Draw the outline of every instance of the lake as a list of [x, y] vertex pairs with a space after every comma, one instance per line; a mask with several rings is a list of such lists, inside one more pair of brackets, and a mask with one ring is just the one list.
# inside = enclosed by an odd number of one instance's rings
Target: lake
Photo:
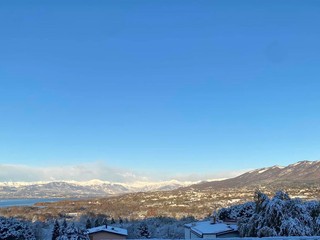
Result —
[[35, 204], [35, 203], [42, 202], [55, 202], [60, 201], [65, 199], [53, 198], [51, 199], [0, 199], [0, 207], [4, 207], [19, 206], [31, 206]]

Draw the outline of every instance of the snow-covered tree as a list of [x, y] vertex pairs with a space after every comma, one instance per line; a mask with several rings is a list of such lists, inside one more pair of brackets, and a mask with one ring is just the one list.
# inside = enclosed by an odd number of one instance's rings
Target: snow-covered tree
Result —
[[258, 191], [254, 195], [255, 211], [251, 217], [242, 217], [239, 221], [239, 231], [241, 236], [246, 237], [258, 237], [281, 236], [310, 236], [319, 234], [319, 223], [317, 226], [317, 220], [319, 217], [320, 210], [319, 203], [313, 202], [304, 202], [299, 199], [291, 199], [288, 194], [282, 191], [276, 192], [273, 198], [269, 199], [268, 196]]
[[58, 220], [55, 220], [52, 233], [52, 240], [56, 240], [58, 236], [59, 237], [60, 235], [60, 226]]
[[145, 238], [150, 238], [150, 233], [148, 229], [148, 227], [146, 223], [141, 223], [139, 227], [140, 237]]
[[88, 236], [87, 235], [86, 230], [79, 227], [76, 227], [74, 223], [73, 223], [65, 229], [64, 233], [60, 235], [57, 239], [58, 240], [89, 240]]
[[252, 216], [254, 214], [255, 210], [255, 203], [253, 202], [245, 202], [247, 203], [232, 206], [228, 208], [222, 208], [218, 211], [217, 215], [218, 219], [223, 220], [223, 221], [229, 219], [236, 219], [244, 217], [248, 218]]
[[33, 231], [30, 225], [26, 222], [20, 221], [16, 219], [10, 218], [9, 219], [2, 217], [0, 217], [0, 239], [3, 240], [34, 240], [36, 239]]
[[60, 226], [60, 235], [63, 234], [65, 233], [63, 232], [65, 232], [68, 225], [67, 224], [66, 219], [63, 219], [63, 221], [61, 225]]
[[265, 226], [261, 228], [257, 231], [257, 236], [260, 237], [270, 237], [277, 236], [277, 234], [274, 229], [267, 226]]
[[[168, 217], [159, 217], [155, 217], [137, 221], [129, 222], [124, 222], [122, 227], [126, 228], [128, 231], [128, 238], [132, 239], [147, 238], [148, 234], [145, 234], [145, 236], [141, 236], [141, 229], [142, 231], [141, 225], [146, 225], [149, 234], [149, 238], [170, 239], [184, 239], [184, 224], [189, 223], [196, 221], [194, 217], [187, 217], [180, 219], [180, 220]], [[117, 225], [121, 228], [120, 224]]]

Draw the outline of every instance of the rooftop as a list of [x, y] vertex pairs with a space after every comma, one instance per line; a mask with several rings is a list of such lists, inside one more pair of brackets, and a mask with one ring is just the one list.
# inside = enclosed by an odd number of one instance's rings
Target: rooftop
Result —
[[235, 224], [218, 223], [212, 224], [211, 221], [203, 221], [199, 222], [196, 222], [184, 225], [189, 228], [193, 231], [199, 234], [217, 234], [232, 231], [236, 231], [238, 230], [238, 226]]
[[96, 227], [88, 229], [87, 228], [87, 233], [90, 234], [100, 232], [107, 232], [116, 234], [120, 235], [124, 235], [127, 236], [128, 234], [126, 229], [110, 226], [103, 225], [103, 226]]

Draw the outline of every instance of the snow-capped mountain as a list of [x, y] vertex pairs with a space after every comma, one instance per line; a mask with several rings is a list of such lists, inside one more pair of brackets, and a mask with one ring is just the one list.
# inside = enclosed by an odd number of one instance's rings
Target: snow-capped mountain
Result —
[[196, 188], [200, 189], [211, 188], [228, 188], [256, 186], [256, 187], [263, 186], [273, 186], [277, 187], [294, 185], [319, 184], [320, 182], [320, 161], [301, 161], [294, 164], [289, 165], [285, 167], [279, 166], [275, 166], [258, 169], [247, 172], [237, 177], [224, 180], [220, 181], [216, 181], [204, 182], [194, 185], [190, 186], [189, 188]]
[[265, 186], [281, 188], [283, 186], [305, 185], [316, 184], [320, 184], [320, 161], [302, 161], [285, 167], [275, 166], [253, 170], [245, 173], [237, 177], [218, 181], [208, 181], [199, 183], [195, 182], [182, 182], [175, 180], [159, 182], [145, 182], [121, 183], [113, 183], [96, 179], [84, 182], [70, 181], [38, 182], [4, 182], [0, 183], [0, 196], [3, 198], [53, 198], [51, 197], [64, 198], [97, 197], [109, 196], [135, 192], [166, 191], [178, 189], [211, 189], [226, 188], [249, 187], [261, 187]]
[[190, 185], [196, 182], [182, 182], [175, 180], [159, 182], [134, 182], [129, 184], [121, 183], [113, 183], [96, 179], [93, 180], [80, 182], [76, 181], [64, 181], [42, 182], [0, 182], [0, 194], [2, 198], [50, 198], [54, 197], [61, 198], [71, 198], [88, 197], [107, 196], [135, 192], [158, 191], [162, 191], [171, 190]]

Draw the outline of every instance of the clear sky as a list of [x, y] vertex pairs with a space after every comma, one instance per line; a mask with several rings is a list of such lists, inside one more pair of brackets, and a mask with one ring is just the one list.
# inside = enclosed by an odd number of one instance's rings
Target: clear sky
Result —
[[147, 173], [157, 179], [191, 175], [218, 177], [243, 170], [275, 165], [286, 165], [303, 159], [314, 160], [320, 159], [320, 1], [313, 0], [217, 1], [158, 0], [132, 1], [85, 1], [79, 0], [71, 1], [0, 1], [0, 166], [0, 180], [20, 179], [13, 174], [28, 172], [32, 169], [50, 169], [54, 172], [57, 167], [67, 166], [66, 178], [72, 178], [71, 169], [87, 169], [93, 166], [91, 173], [105, 168], [97, 177], [114, 180], [111, 176], [116, 170], [126, 174], [142, 175]]

